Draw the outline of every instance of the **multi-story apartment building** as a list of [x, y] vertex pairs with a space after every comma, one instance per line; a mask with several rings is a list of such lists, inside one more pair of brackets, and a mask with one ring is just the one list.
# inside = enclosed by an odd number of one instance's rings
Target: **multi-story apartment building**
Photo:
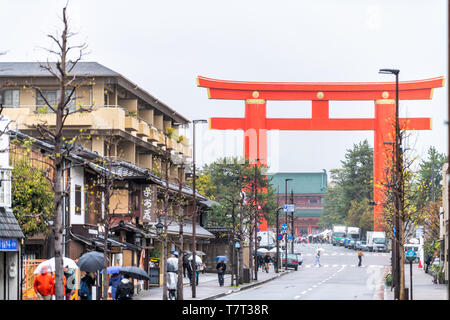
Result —
[[[112, 264], [137, 265], [143, 249], [146, 267], [153, 251], [159, 248], [154, 236], [149, 233], [147, 226], [157, 224], [156, 211], [162, 211], [162, 200], [168, 186], [172, 199], [178, 193], [179, 183], [185, 180], [185, 168], [189, 163], [192, 152], [187, 138], [180, 135], [179, 128], [190, 121], [118, 73], [96, 62], [79, 62], [70, 74], [76, 77], [72, 87], [65, 93], [68, 98], [73, 90], [72, 99], [67, 101], [72, 112], [67, 118], [63, 129], [66, 142], [77, 136], [77, 146], [67, 158], [67, 169], [64, 178], [69, 191], [65, 203], [64, 222], [67, 226], [65, 255], [77, 259], [86, 248], [102, 250], [102, 238], [103, 228], [99, 222], [103, 214], [102, 204], [104, 200], [92, 186], [103, 170], [110, 169], [121, 178], [115, 183], [116, 190], [109, 201], [112, 214], [110, 229], [116, 236], [112, 236], [110, 243], [116, 256], [111, 258]], [[38, 139], [34, 143], [35, 152], [51, 153], [52, 145], [48, 144], [37, 124], [42, 124], [51, 130], [55, 125], [55, 115], [46, 103], [54, 106], [60, 94], [56, 79], [37, 63], [0, 63], [0, 102], [3, 107], [2, 113], [11, 119], [10, 127], [16, 131], [17, 138], [24, 139], [28, 136]], [[204, 214], [198, 214], [197, 241], [202, 242], [214, 236], [201, 227]], [[181, 190], [187, 200], [183, 208], [188, 219], [192, 208], [192, 189], [185, 186]], [[189, 221], [185, 233], [187, 250], [193, 244], [189, 239]], [[168, 234], [177, 237], [178, 233], [176, 226], [172, 226]], [[146, 194], [149, 189], [156, 191], [151, 200]], [[176, 202], [171, 200], [171, 211], [178, 210]], [[197, 193], [197, 202], [206, 201], [205, 197]], [[152, 211], [145, 205], [153, 200]], [[168, 185], [165, 172], [166, 164], [168, 169]]]
[[[69, 103], [72, 110], [89, 108], [90, 112], [79, 112], [69, 115], [65, 123], [66, 128], [64, 132], [67, 138], [79, 135], [79, 142], [88, 149], [101, 155], [116, 157], [145, 168], [160, 172], [163, 165], [162, 160], [158, 153], [158, 146], [179, 157], [180, 162], [192, 156], [187, 138], [178, 136], [180, 126], [188, 124], [189, 120], [118, 73], [96, 62], [79, 62], [70, 74], [76, 77], [71, 89], [75, 90]], [[0, 99], [4, 108], [3, 114], [11, 119], [16, 129], [32, 136], [39, 137], [36, 127], [37, 123], [45, 123], [51, 127], [55, 125], [55, 115], [46, 105], [46, 101], [54, 105], [60, 94], [56, 79], [38, 63], [20, 62], [2, 62], [0, 67]], [[171, 178], [177, 177], [177, 166], [171, 166], [170, 171]], [[165, 139], [164, 132], [173, 131], [173, 138]]]

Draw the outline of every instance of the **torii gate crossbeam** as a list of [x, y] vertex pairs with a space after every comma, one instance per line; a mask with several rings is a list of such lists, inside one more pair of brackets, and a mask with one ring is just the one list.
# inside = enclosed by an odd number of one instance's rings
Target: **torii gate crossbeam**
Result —
[[[199, 76], [197, 80], [197, 86], [208, 88], [208, 98], [213, 99], [222, 99], [245, 100], [245, 118], [210, 118], [210, 129], [229, 130], [244, 130], [244, 155], [251, 161], [257, 158], [264, 159], [260, 162], [267, 163], [267, 130], [369, 130], [374, 131], [374, 201], [377, 203], [374, 208], [374, 231], [382, 230], [381, 219], [383, 197], [382, 186], [386, 179], [385, 167], [392, 155], [392, 148], [384, 143], [395, 141], [395, 98], [396, 86], [394, 82], [323, 83], [279, 82], [247, 82], [211, 79]], [[333, 100], [373, 100], [375, 104], [375, 117], [371, 119], [364, 118], [334, 119], [329, 119], [329, 103]], [[312, 118], [266, 118], [266, 100], [312, 100]], [[431, 99], [434, 88], [444, 86], [444, 76], [429, 79], [399, 82], [399, 100], [406, 100]], [[400, 128], [404, 130], [431, 130], [431, 118], [403, 118], [399, 119]]]

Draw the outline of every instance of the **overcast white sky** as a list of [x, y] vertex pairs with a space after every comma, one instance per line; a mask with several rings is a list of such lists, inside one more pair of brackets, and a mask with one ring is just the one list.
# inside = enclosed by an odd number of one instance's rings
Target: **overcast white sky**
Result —
[[[70, 0], [69, 9], [73, 31], [79, 32], [74, 42], [87, 42], [90, 53], [84, 61], [96, 61], [120, 73], [189, 119], [206, 119], [212, 117], [244, 117], [244, 101], [208, 100], [206, 89], [196, 87], [196, 77], [200, 75], [212, 78], [247, 81], [323, 82], [394, 81], [394, 76], [378, 74], [380, 68], [400, 68], [400, 81], [424, 79], [440, 76], [448, 77], [447, 0], [358, 0], [350, 1], [322, 0], [300, 1], [233, 0], [221, 1], [208, 0], [138, 1]], [[373, 133], [365, 131], [342, 132], [272, 131], [268, 135], [269, 165], [272, 171], [310, 172], [339, 167], [347, 149], [366, 138], [373, 147]], [[39, 47], [48, 47], [50, 42], [45, 36], [61, 29], [60, 16], [66, 0], [47, 0], [33, 1], [1, 0], [0, 23], [1, 36], [0, 51], [8, 51], [0, 61], [38, 61], [47, 59], [48, 54]], [[412, 139], [418, 155], [424, 155], [431, 144], [441, 152], [447, 152], [447, 111], [448, 91], [446, 82], [445, 87], [435, 89], [432, 100], [410, 101], [400, 102], [401, 116], [433, 117], [433, 130], [416, 132]], [[243, 131], [208, 130], [208, 126], [200, 124], [196, 126], [197, 163], [201, 165], [223, 156], [243, 155]], [[274, 102], [269, 100], [267, 107], [267, 117], [311, 117], [311, 102]], [[373, 102], [352, 102], [330, 102], [330, 117], [353, 117], [370, 118], [374, 116]]]

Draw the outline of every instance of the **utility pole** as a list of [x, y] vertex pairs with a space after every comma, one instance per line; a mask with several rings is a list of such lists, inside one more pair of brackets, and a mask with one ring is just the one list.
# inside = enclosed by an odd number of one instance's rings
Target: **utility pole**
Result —
[[[295, 236], [294, 227], [294, 211], [292, 211], [291, 214], [291, 233], [292, 237], [291, 248], [291, 252], [293, 255], [294, 251], [294, 234]], [[294, 204], [293, 188], [292, 190], [291, 188], [291, 196], [290, 203], [293, 204]]]
[[[285, 238], [285, 270], [287, 270], [287, 255], [288, 239], [288, 234], [287, 230], [286, 230], [284, 238]], [[290, 181], [294, 180], [290, 178], [286, 178], [285, 181], [285, 205], [287, 205], [288, 198], [287, 193], [287, 182]], [[288, 224], [288, 212], [286, 209], [285, 218], [285, 223]]]
[[400, 226], [400, 219], [401, 209], [403, 206], [403, 195], [401, 194], [403, 190], [402, 186], [403, 184], [401, 162], [401, 141], [399, 125], [399, 96], [398, 98], [399, 84], [398, 77], [400, 70], [396, 69], [380, 69], [378, 73], [387, 74], [395, 74], [395, 88], [396, 92], [395, 107], [395, 172], [394, 176], [395, 200], [395, 217], [394, 221], [395, 235], [394, 237], [395, 241], [395, 261], [396, 271], [393, 280], [395, 287], [394, 298], [398, 300], [405, 295], [401, 291], [401, 276], [404, 276], [402, 271], [403, 269], [401, 265], [401, 256], [404, 252], [400, 252], [400, 242], [403, 238], [402, 229]]
[[255, 267], [254, 265], [255, 275], [254, 280], [258, 280], [257, 274], [258, 272], [258, 258], [257, 253], [258, 245], [257, 232], [258, 212], [258, 205], [259, 207], [257, 200], [257, 174], [258, 162], [263, 159], [259, 158], [255, 158], [255, 165], [254, 186], [254, 217], [255, 221], [254, 226], [254, 237], [255, 245], [254, 243], [255, 259]]
[[197, 266], [196, 259], [196, 227], [197, 215], [196, 192], [196, 179], [195, 148], [195, 127], [196, 123], [207, 123], [207, 120], [193, 120], [193, 178], [193, 204], [192, 227], [192, 258], [193, 256], [192, 263], [193, 274], [192, 287], [192, 298], [196, 298], [196, 279], [197, 281], [196, 272], [196, 264]]

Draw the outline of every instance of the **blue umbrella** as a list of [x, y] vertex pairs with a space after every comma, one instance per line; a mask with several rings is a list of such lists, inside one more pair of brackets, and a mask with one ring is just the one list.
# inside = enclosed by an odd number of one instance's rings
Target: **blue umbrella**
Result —
[[[122, 267], [118, 266], [109, 266], [111, 267], [107, 267], [107, 274], [116, 274], [120, 272], [118, 271], [120, 271]], [[100, 273], [104, 274], [103, 273], [103, 268], [102, 270]]]
[[228, 261], [228, 258], [225, 256], [218, 256], [214, 258], [214, 261]]

